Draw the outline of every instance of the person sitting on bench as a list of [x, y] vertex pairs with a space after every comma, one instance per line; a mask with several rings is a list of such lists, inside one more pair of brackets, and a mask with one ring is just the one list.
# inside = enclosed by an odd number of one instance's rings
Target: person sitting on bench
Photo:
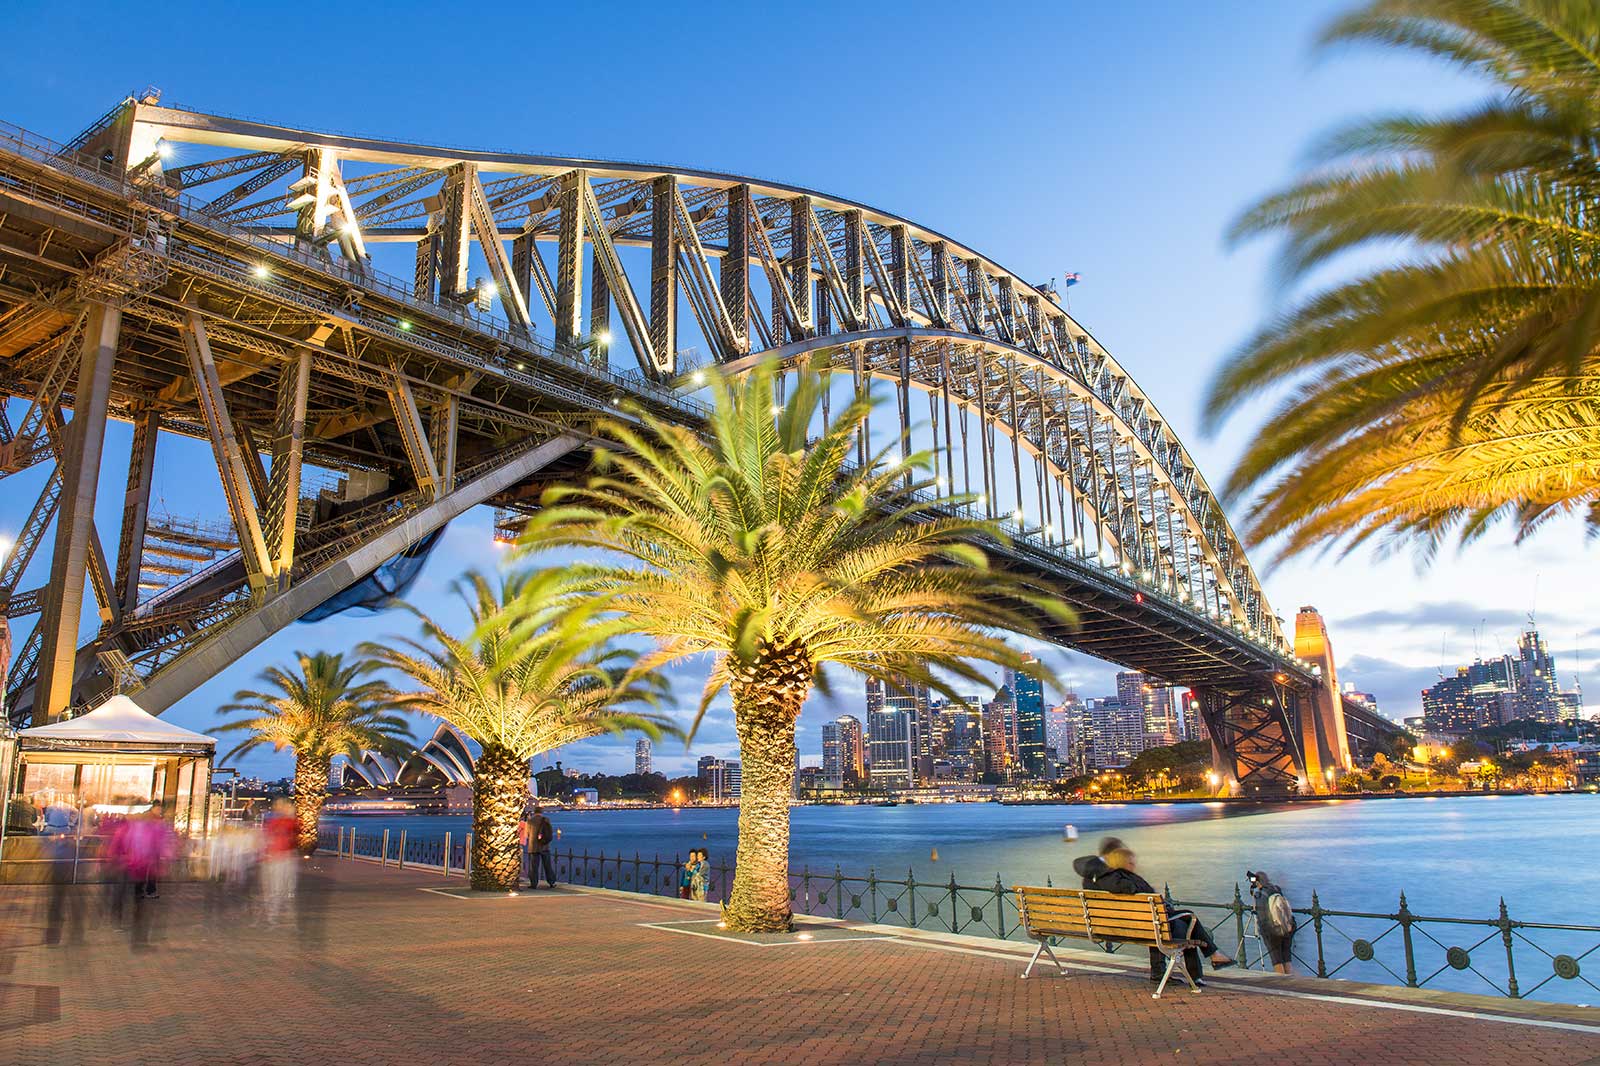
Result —
[[[1100, 842], [1097, 855], [1080, 857], [1073, 862], [1074, 871], [1081, 877], [1083, 888], [1120, 894], [1157, 893], [1151, 884], [1137, 873], [1134, 853], [1120, 839], [1108, 836]], [[1205, 926], [1190, 911], [1169, 911], [1169, 922], [1174, 939], [1199, 941], [1210, 959], [1214, 970], [1219, 970], [1234, 965], [1234, 960], [1221, 953]], [[1185, 963], [1188, 973], [1198, 982], [1202, 972], [1199, 956], [1192, 948], [1185, 952]], [[1151, 981], [1161, 981], [1164, 969], [1161, 954], [1154, 948], [1150, 948]]]

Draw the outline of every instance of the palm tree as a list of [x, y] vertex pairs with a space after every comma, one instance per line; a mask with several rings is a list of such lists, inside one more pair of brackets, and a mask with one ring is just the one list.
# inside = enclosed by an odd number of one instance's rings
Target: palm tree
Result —
[[602, 472], [585, 487], [552, 489], [526, 530], [521, 551], [573, 545], [610, 554], [567, 569], [576, 586], [606, 599], [606, 617], [622, 628], [654, 639], [657, 648], [640, 662], [649, 669], [707, 655], [713, 662], [694, 725], [719, 691], [730, 690], [743, 770], [735, 883], [725, 913], [731, 929], [771, 932], [789, 927], [788, 844], [797, 716], [826, 664], [837, 664], [900, 688], [920, 683], [958, 699], [936, 670], [984, 684], [976, 659], [1037, 673], [999, 634], [1036, 632], [1030, 604], [1061, 614], [988, 565], [984, 551], [971, 542], [999, 536], [993, 523], [949, 514], [907, 476], [930, 457], [854, 470], [848, 462], [871, 405], [863, 393], [815, 441], [808, 441], [826, 381], [810, 369], [798, 374], [786, 405], [774, 406], [775, 372], [767, 362], [740, 379], [714, 379], [715, 406], [704, 434], [640, 414], [641, 426], [614, 422], [604, 429], [619, 447], [598, 452]]
[[1376, 0], [1334, 22], [1323, 34], [1324, 43], [1372, 42], [1415, 49], [1488, 81], [1491, 95], [1478, 105], [1444, 116], [1398, 115], [1366, 121], [1326, 138], [1308, 175], [1249, 210], [1234, 226], [1234, 238], [1281, 232], [1286, 238], [1280, 271], [1285, 284], [1297, 282], [1351, 250], [1382, 242], [1404, 246], [1406, 257], [1315, 292], [1272, 321], [1239, 351], [1214, 381], [1207, 410], [1214, 423], [1254, 393], [1289, 388], [1287, 397], [1246, 451], [1225, 490], [1234, 498], [1256, 493], [1244, 525], [1254, 542], [1281, 535], [1284, 555], [1343, 540], [1348, 548], [1379, 535], [1431, 551], [1452, 534], [1467, 542], [1505, 518], [1524, 536], [1551, 518], [1579, 510], [1600, 530], [1600, 297], [1600, 6], [1561, 0]]
[[394, 714], [389, 686], [378, 680], [361, 680], [375, 668], [371, 661], [359, 658], [347, 663], [340, 654], [295, 652], [295, 668], [270, 667], [259, 676], [267, 691], [241, 690], [235, 693], [233, 702], [218, 709], [220, 714], [243, 714], [248, 716], [211, 728], [213, 734], [247, 732], [251, 735], [223, 756], [224, 761], [269, 743], [275, 751], [292, 748], [296, 761], [292, 790], [297, 816], [299, 849], [308, 854], [316, 848], [320, 814], [325, 801], [332, 758], [340, 753], [356, 758], [363, 749], [387, 752], [402, 752], [413, 740], [406, 720]]
[[[634, 670], [636, 655], [608, 644], [618, 627], [594, 616], [601, 603], [564, 594], [561, 574], [551, 572], [509, 576], [497, 584], [479, 572], [470, 572], [456, 586], [471, 615], [471, 630], [461, 639], [418, 610], [423, 639], [398, 638], [392, 645], [363, 645], [363, 652], [407, 677], [417, 689], [394, 696], [398, 706], [430, 714], [449, 722], [482, 746], [474, 771], [473, 828], [470, 883], [474, 889], [506, 891], [516, 888], [521, 871], [517, 824], [529, 798], [530, 760], [565, 744], [603, 734], [637, 730], [656, 738], [674, 729], [659, 715], [625, 712], [626, 706], [654, 704], [660, 697], [663, 683], [655, 673]], [[505, 609], [510, 602], [519, 605], [514, 616]]]

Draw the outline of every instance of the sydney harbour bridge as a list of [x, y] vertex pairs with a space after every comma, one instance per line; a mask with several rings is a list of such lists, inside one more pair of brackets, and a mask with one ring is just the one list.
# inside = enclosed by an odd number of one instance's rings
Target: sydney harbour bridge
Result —
[[[1347, 763], [1346, 728], [1326, 654], [1287, 639], [1235, 534], [1193, 460], [1143, 389], [1055, 299], [973, 248], [894, 214], [818, 192], [746, 177], [650, 165], [442, 148], [303, 130], [167, 107], [150, 91], [122, 102], [65, 144], [0, 123], [0, 401], [0, 488], [20, 524], [0, 566], [0, 604], [17, 634], [4, 701], [13, 722], [46, 722], [120, 688], [158, 714], [277, 631], [345, 595], [390, 561], [423, 551], [454, 516], [490, 504], [509, 522], [533, 509], [547, 484], [583, 475], [596, 420], [638, 408], [693, 425], [705, 416], [696, 394], [710, 365], [736, 369], [760, 358], [827, 361], [838, 389], [870, 388], [882, 399], [861, 442], [863, 458], [895, 440], [936, 455], [934, 492], [970, 496], [1011, 535], [1000, 560], [1075, 609], [1077, 624], [1049, 628], [1050, 640], [1195, 691], [1219, 767], [1239, 791], [1323, 786], [1326, 772]], [[205, 449], [229, 519], [210, 529], [153, 510], [158, 446]], [[109, 422], [132, 426], [120, 527], [102, 536], [95, 515]]]

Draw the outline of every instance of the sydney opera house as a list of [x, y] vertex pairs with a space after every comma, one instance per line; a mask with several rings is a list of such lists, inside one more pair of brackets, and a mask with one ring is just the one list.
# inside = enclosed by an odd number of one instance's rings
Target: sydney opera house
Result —
[[479, 750], [476, 744], [448, 724], [441, 724], [427, 742], [404, 758], [369, 750], [362, 751], [359, 757], [335, 766], [327, 810], [335, 812], [388, 811], [398, 810], [439, 811], [470, 809], [475, 760]]

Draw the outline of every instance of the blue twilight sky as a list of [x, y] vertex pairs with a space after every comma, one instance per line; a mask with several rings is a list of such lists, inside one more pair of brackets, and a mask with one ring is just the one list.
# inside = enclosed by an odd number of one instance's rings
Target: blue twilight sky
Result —
[[[1031, 278], [1082, 272], [1070, 309], [1138, 379], [1218, 484], [1251, 430], [1245, 416], [1209, 440], [1199, 433], [1200, 398], [1211, 370], [1274, 306], [1269, 246], [1227, 250], [1221, 234], [1248, 201], [1287, 179], [1313, 137], [1331, 125], [1378, 110], [1445, 106], [1468, 97], [1474, 87], [1419, 61], [1363, 53], [1314, 56], [1311, 39], [1342, 3], [916, 4], [696, 5], [569, 4], [509, 10], [392, 2], [317, 18], [279, 3], [164, 3], [156, 19], [120, 4], [11, 2], [0, 8], [0, 38], [40, 45], [8, 50], [0, 70], [0, 118], [63, 141], [130, 91], [155, 84], [169, 105], [436, 144], [668, 162], [771, 178], [864, 201], [949, 234]], [[1578, 524], [1569, 521], [1514, 549], [1504, 533], [1422, 567], [1410, 555], [1300, 561], [1265, 575], [1269, 598], [1282, 616], [1313, 603], [1327, 616], [1343, 679], [1375, 693], [1392, 716], [1417, 713], [1419, 691], [1446, 664], [1512, 647], [1525, 613], [1534, 609], [1567, 684], [1595, 645], [1594, 570]], [[292, 626], [171, 710], [174, 721], [204, 729], [230, 692], [298, 647], [339, 649], [407, 626], [395, 615]], [[491, 561], [489, 512], [479, 509], [454, 523], [412, 597], [442, 611], [451, 581], [463, 568]], [[157, 500], [177, 514], [226, 515], [220, 496], [187, 474], [211, 462], [203, 447], [162, 443]], [[657, 767], [684, 771], [697, 755], [735, 750], [725, 698], [687, 754], [677, 742], [659, 745]], [[109, 437], [100, 509], [102, 536], [114, 542], [128, 438], [121, 426]], [[800, 742], [807, 762], [819, 758], [819, 722], [861, 703], [857, 681], [806, 708]], [[0, 481], [0, 536], [16, 532], [43, 477], [39, 470]], [[1114, 692], [1111, 666], [1055, 650], [1047, 653], [1084, 696]], [[631, 768], [632, 739], [589, 742], [562, 753], [566, 764], [617, 771]], [[245, 766], [277, 773], [288, 760], [267, 755]], [[677, 687], [692, 708], [699, 678], [686, 676]], [[1589, 675], [1590, 706], [1600, 703], [1600, 679]], [[22, 587], [43, 579], [37, 563]]]

